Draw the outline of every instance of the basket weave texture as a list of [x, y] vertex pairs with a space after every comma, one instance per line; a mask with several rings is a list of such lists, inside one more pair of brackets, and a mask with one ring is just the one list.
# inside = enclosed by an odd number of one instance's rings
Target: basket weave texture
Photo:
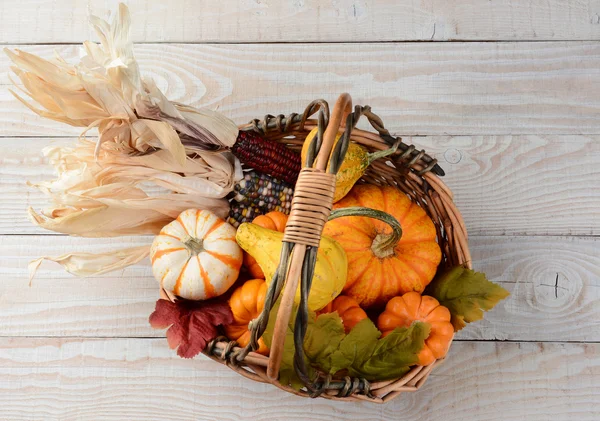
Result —
[[[328, 103], [323, 100], [312, 101], [302, 114], [278, 115], [268, 115], [240, 127], [240, 130], [257, 132], [270, 141], [281, 143], [294, 150], [300, 150], [308, 133], [319, 126], [319, 136], [329, 137], [345, 130], [350, 140], [363, 146], [370, 152], [387, 149], [400, 141], [398, 151], [393, 155], [374, 161], [359, 182], [378, 185], [392, 185], [408, 195], [411, 200], [423, 208], [434, 222], [442, 255], [441, 269], [458, 265], [471, 268], [471, 259], [467, 242], [467, 232], [461, 215], [454, 204], [452, 193], [439, 177], [445, 175], [436, 160], [414, 146], [403, 143], [401, 138], [392, 136], [385, 128], [380, 118], [371, 112], [368, 106], [356, 106], [352, 113], [350, 96], [344, 93], [338, 100], [330, 116]], [[226, 365], [241, 375], [255, 381], [272, 384], [279, 388], [299, 396], [351, 401], [363, 400], [379, 403], [387, 402], [405, 392], [413, 392], [422, 387], [431, 372], [443, 359], [438, 360], [427, 366], [415, 366], [400, 378], [376, 382], [370, 382], [359, 378], [322, 376], [299, 391], [277, 381], [284, 335], [278, 335], [276, 327], [273, 339], [273, 346], [269, 357], [252, 352], [252, 346], [241, 348], [234, 342], [224, 337], [216, 338], [203, 352], [212, 359]], [[285, 234], [285, 240], [308, 247], [318, 245], [322, 229], [331, 209], [335, 181], [326, 173], [304, 168], [296, 186], [292, 211]], [[290, 317], [291, 305], [287, 311], [281, 308], [277, 316], [277, 324], [286, 327]], [[375, 132], [354, 128], [360, 116], [366, 116]], [[253, 326], [254, 345], [267, 323], [263, 319], [263, 328]], [[293, 296], [296, 286], [287, 281], [286, 288], [288, 296]], [[295, 262], [292, 253], [289, 279], [293, 279], [291, 273], [295, 264], [301, 269], [302, 262]], [[322, 192], [315, 191], [315, 179], [324, 180]], [[306, 221], [306, 214], [314, 215], [311, 223], [294, 224], [294, 220]], [[308, 205], [298, 197], [308, 195], [316, 198]], [[303, 210], [302, 206], [311, 206], [310, 212]], [[162, 290], [161, 297], [169, 299]], [[312, 206], [318, 202], [319, 210]], [[296, 219], [299, 212], [305, 213]], [[286, 294], [283, 290], [283, 302]]]

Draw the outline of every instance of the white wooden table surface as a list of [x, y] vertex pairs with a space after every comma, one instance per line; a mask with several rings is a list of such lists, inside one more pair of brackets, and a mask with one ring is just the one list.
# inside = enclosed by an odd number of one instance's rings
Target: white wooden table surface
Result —
[[[356, 103], [372, 105], [392, 130], [439, 158], [468, 227], [475, 266], [513, 294], [483, 320], [460, 333], [445, 364], [433, 372], [425, 388], [383, 406], [302, 399], [245, 379], [203, 357], [190, 361], [179, 359], [147, 321], [158, 293], [147, 263], [83, 281], [66, 274], [56, 265], [44, 264], [31, 288], [28, 284], [26, 264], [35, 257], [74, 250], [103, 251], [115, 245], [148, 243], [150, 238], [76, 239], [45, 232], [27, 222], [26, 207], [41, 208], [47, 199], [24, 184], [53, 176], [40, 151], [48, 143], [71, 143], [80, 130], [38, 118], [8, 95], [8, 59], [0, 55], [0, 350], [0, 420], [315, 420], [349, 419], [356, 420], [600, 420], [600, 0], [335, 0], [154, 1], [130, 0], [137, 56], [145, 73], [154, 78], [172, 100], [219, 109], [240, 123], [267, 113], [300, 112], [309, 101], [320, 96], [332, 102], [341, 91], [350, 91]], [[23, 0], [0, 2], [0, 43], [48, 57], [56, 50], [70, 60], [78, 56], [78, 43], [93, 36], [86, 23], [88, 9], [103, 16], [116, 8], [116, 0]]]

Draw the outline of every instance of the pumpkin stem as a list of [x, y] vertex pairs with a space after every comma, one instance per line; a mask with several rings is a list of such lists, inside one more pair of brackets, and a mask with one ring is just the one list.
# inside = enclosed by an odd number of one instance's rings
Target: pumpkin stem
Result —
[[371, 248], [372, 251], [375, 256], [381, 259], [388, 257], [394, 254], [394, 250], [396, 245], [398, 241], [394, 240], [393, 234], [377, 234], [372, 243]]
[[333, 210], [330, 215], [329, 220], [331, 220], [342, 217], [355, 216], [360, 216], [374, 218], [386, 223], [392, 228], [392, 234], [378, 234], [373, 241], [371, 248], [374, 254], [379, 258], [384, 258], [392, 255], [397, 244], [400, 240], [402, 235], [402, 229], [398, 220], [390, 214], [379, 210], [363, 207], [350, 207]]
[[397, 151], [401, 141], [397, 140], [394, 145], [390, 148], [385, 150], [377, 151], [378, 152], [369, 153], [367, 157], [368, 161], [368, 165], [371, 165], [372, 162], [380, 158], [382, 158], [393, 154]]
[[196, 255], [204, 251], [205, 250], [203, 246], [203, 241], [202, 239], [198, 239], [191, 237], [190, 237], [184, 241], [183, 242], [188, 251], [194, 255]]

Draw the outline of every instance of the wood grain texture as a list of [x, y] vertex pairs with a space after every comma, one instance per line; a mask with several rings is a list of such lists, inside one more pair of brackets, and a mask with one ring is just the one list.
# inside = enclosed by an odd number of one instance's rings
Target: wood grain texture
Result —
[[72, 251], [87, 252], [91, 253], [151, 244], [152, 237], [133, 237], [106, 239], [88, 239], [47, 236], [2, 236], [0, 240], [0, 313], [0, 336], [57, 336], [120, 337], [164, 336], [164, 332], [153, 330], [147, 322], [158, 297], [158, 283], [154, 280], [149, 261], [112, 273], [84, 279], [74, 277], [55, 264], [45, 263], [31, 285], [28, 280], [27, 265], [32, 258], [44, 255], [57, 255]]
[[[404, 135], [583, 134], [600, 134], [600, 44], [592, 42], [553, 42], [549, 43], [506, 43], [262, 44], [232, 45], [146, 44], [135, 47], [144, 74], [154, 78], [170, 99], [196, 106], [216, 108], [239, 123], [271, 113], [301, 112], [311, 100], [322, 97], [332, 102], [341, 92], [349, 91], [357, 104], [371, 104], [392, 131]], [[0, 91], [0, 132], [4, 136], [53, 136], [78, 135], [82, 130], [38, 118], [12, 97], [6, 88]], [[74, 59], [79, 46], [21, 46], [25, 50], [50, 58], [55, 48], [69, 60]], [[0, 68], [6, 69], [9, 65], [7, 56], [0, 55]], [[7, 73], [1, 73], [0, 84], [9, 84]]]
[[[137, 42], [292, 42], [407, 41], [490, 40], [581, 40], [600, 39], [600, 6], [596, 0], [549, 1], [535, 0], [525, 2], [517, 0], [457, 0], [450, 2], [434, 0], [401, 0], [365, 1], [351, 0], [329, 1], [307, 0], [283, 1], [255, 0], [251, 1], [229, 0], [216, 2], [207, 0], [191, 2], [150, 0], [129, 0], [133, 23], [132, 37]], [[58, 3], [50, 0], [24, 0], [17, 7], [9, 2], [0, 3], [0, 42], [8, 43], [55, 42], [81, 42], [91, 35], [87, 23], [89, 12], [103, 17], [117, 9], [118, 0], [64, 0]]]
[[481, 339], [543, 341], [571, 341], [594, 342], [600, 341], [600, 254], [600, 237], [579, 238], [571, 237], [471, 237], [470, 244], [475, 270], [486, 273], [489, 279], [500, 284], [512, 294], [492, 311], [486, 314], [484, 320], [468, 326], [458, 334], [458, 339]]
[[[121, 247], [129, 247], [151, 243], [151, 237], [100, 239], [96, 240], [49, 236], [3, 236], [0, 240], [0, 336], [163, 337], [164, 332], [151, 329], [147, 321], [158, 295], [157, 283], [147, 262], [113, 273], [85, 279], [76, 278], [64, 272], [60, 266], [52, 263], [45, 263], [29, 288], [26, 267], [31, 259], [44, 255], [62, 254], [71, 251], [99, 252]], [[487, 273], [491, 280], [498, 282], [511, 292], [511, 296], [486, 315], [484, 320], [471, 325], [459, 333], [458, 339], [533, 341], [600, 341], [600, 308], [596, 305], [600, 297], [600, 237], [473, 237], [470, 241], [475, 269]]]
[[[9, 95], [8, 59], [0, 53], [0, 236], [0, 420], [287, 420], [365, 420], [460, 421], [467, 419], [490, 421], [600, 420], [600, 194], [600, 0], [454, 0], [333, 0], [248, 0], [198, 1], [130, 0], [136, 53], [143, 70], [174, 101], [218, 109], [240, 124], [265, 113], [300, 112], [313, 98], [335, 99], [340, 92], [350, 91], [356, 103], [373, 105], [390, 129], [437, 157], [449, 176], [445, 177], [466, 220], [475, 267], [509, 290], [512, 295], [480, 321], [459, 332], [445, 364], [435, 370], [425, 387], [416, 394], [406, 394], [386, 406], [303, 400], [241, 377], [204, 357], [182, 361], [168, 348], [163, 331], [150, 329], [147, 320], [159, 295], [148, 262], [98, 277], [78, 280], [54, 264], [44, 263], [32, 286], [28, 286], [27, 263], [38, 256], [73, 251], [102, 251], [151, 243], [151, 237], [87, 239], [45, 235], [26, 220], [25, 207], [43, 208], [48, 199], [23, 184], [53, 177], [39, 150], [50, 142], [67, 145], [82, 130], [38, 118]], [[103, 16], [116, 9], [119, 0], [27, 0], [0, 3], [0, 43], [51, 58], [55, 50], [72, 62], [79, 55], [79, 42], [95, 38], [86, 21], [90, 12]], [[496, 42], [434, 42], [459, 40]], [[395, 41], [435, 41], [405, 44]]]
[[463, 214], [468, 231], [472, 235], [600, 235], [600, 136], [564, 136], [530, 135], [526, 136], [494, 136], [416, 137], [406, 141], [425, 149], [436, 157], [447, 174], [443, 179], [453, 192], [456, 204]]
[[[600, 136], [496, 136], [452, 137], [442, 136], [406, 138], [405, 141], [424, 149], [437, 158], [447, 174], [443, 179], [453, 191], [457, 205], [463, 214], [470, 235], [600, 235]], [[37, 210], [48, 207], [48, 198], [35, 188], [27, 187], [25, 183], [54, 179], [53, 169], [48, 165], [40, 151], [47, 145], [72, 145], [77, 139], [7, 138], [0, 140], [0, 189], [3, 193], [0, 197], [0, 234], [44, 234], [51, 233], [35, 226], [27, 219], [26, 210], [30, 205]]]
[[600, 344], [462, 343], [454, 345], [445, 363], [435, 369], [424, 387], [416, 393], [405, 394], [385, 405], [309, 400], [293, 396], [266, 385], [253, 382], [202, 356], [192, 360], [180, 360], [162, 339], [12, 339], [0, 339], [0, 405], [3, 419], [28, 421], [43, 420], [177, 420], [227, 420], [252, 419], [257, 421], [276, 420], [331, 420], [334, 413], [336, 419], [361, 420], [461, 421], [466, 418], [483, 421], [548, 421], [569, 421], [573, 419], [595, 421], [600, 417]]

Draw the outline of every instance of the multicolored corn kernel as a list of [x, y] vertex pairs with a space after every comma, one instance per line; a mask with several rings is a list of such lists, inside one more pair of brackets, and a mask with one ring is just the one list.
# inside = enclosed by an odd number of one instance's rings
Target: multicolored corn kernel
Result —
[[246, 173], [241, 181], [235, 185], [234, 190], [236, 194], [234, 200], [241, 204], [250, 205], [260, 208], [264, 213], [277, 210], [289, 214], [293, 196], [293, 189], [290, 185], [275, 178], [255, 171], [251, 171]]
[[255, 206], [242, 204], [235, 202], [231, 202], [229, 215], [228, 222], [236, 228], [241, 224], [245, 222], [252, 222], [256, 217], [265, 213], [259, 208]]

